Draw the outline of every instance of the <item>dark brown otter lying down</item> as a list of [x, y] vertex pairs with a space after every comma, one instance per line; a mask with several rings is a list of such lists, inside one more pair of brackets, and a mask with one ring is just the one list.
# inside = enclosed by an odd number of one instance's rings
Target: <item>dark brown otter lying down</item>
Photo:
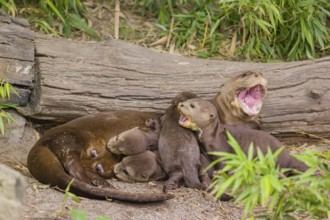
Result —
[[188, 92], [182, 92], [173, 99], [171, 105], [166, 110], [165, 114], [161, 120], [161, 132], [159, 137], [158, 148], [164, 170], [165, 170], [169, 177], [165, 184], [164, 190], [166, 191], [176, 189], [182, 180], [185, 184], [185, 185], [191, 188], [204, 189], [208, 187], [209, 183], [209, 178], [203, 171], [200, 160], [200, 150], [196, 139], [194, 135], [191, 131], [180, 126], [178, 122], [180, 115], [176, 108], [178, 103], [196, 97], [196, 95]]
[[[276, 138], [265, 132], [248, 128], [245, 126], [234, 126], [221, 124], [215, 107], [211, 102], [198, 98], [185, 101], [178, 104], [178, 108], [182, 115], [179, 120], [179, 124], [184, 127], [198, 132], [199, 139], [207, 152], [221, 151], [224, 152], [234, 152], [227, 141], [226, 129], [227, 129], [240, 145], [245, 154], [247, 154], [249, 146], [252, 142], [256, 149], [256, 147], [260, 148], [263, 153], [266, 153], [269, 146], [273, 153], [283, 145], [276, 139]], [[283, 150], [278, 157], [277, 164], [282, 168], [292, 168], [301, 171], [305, 171], [308, 167], [303, 163], [290, 155], [290, 152], [286, 149]], [[258, 151], [254, 150], [255, 157]], [[216, 159], [213, 155], [212, 160]]]
[[118, 111], [111, 113], [106, 113], [82, 117], [51, 129], [44, 134], [29, 152], [27, 160], [30, 173], [38, 180], [43, 183], [65, 189], [71, 180], [75, 179], [71, 186], [70, 191], [80, 196], [84, 196], [89, 198], [104, 199], [108, 198], [131, 202], [154, 202], [163, 201], [174, 197], [173, 195], [163, 194], [126, 193], [111, 189], [96, 187], [100, 186], [106, 187], [110, 184], [104, 179], [114, 176], [113, 171], [114, 166], [122, 159], [110, 153], [106, 148], [106, 144], [109, 139], [126, 130], [136, 127], [144, 126], [147, 119], [152, 118], [158, 119], [160, 115], [149, 113], [145, 113], [134, 111]]

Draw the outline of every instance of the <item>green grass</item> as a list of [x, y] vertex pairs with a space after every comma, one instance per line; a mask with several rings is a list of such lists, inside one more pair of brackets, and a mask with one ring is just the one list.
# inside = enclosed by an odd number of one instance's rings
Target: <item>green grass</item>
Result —
[[[330, 7], [329, 0], [224, 0], [220, 1], [212, 0], [136, 0], [127, 2], [122, 0], [121, 5], [122, 10], [135, 11], [139, 9], [141, 16], [158, 18], [158, 25], [160, 33], [159, 37], [172, 35], [170, 43], [175, 45], [176, 50], [184, 54], [202, 57], [219, 57], [223, 59], [263, 61], [290, 61], [319, 58], [330, 54], [330, 28], [325, 21], [330, 18]], [[33, 27], [51, 35], [58, 36], [72, 37], [73, 33], [81, 31], [96, 39], [100, 39], [99, 34], [87, 25], [88, 16], [82, 0], [25, 0], [21, 1], [15, 0], [0, 0], [0, 7], [5, 11], [13, 16], [20, 14], [29, 19]], [[109, 7], [114, 8], [114, 0], [108, 0]], [[124, 37], [129, 34], [127, 28], [121, 27], [125, 32]], [[171, 19], [175, 20], [171, 29]]]
[[282, 60], [288, 61], [310, 59], [328, 55], [330, 54], [330, 30], [326, 23], [327, 16], [330, 17], [330, 5], [328, 0], [263, 0], [259, 1], [251, 0], [231, 0], [213, 1], [209, 0], [181, 1], [162, 0], [164, 1], [141, 0], [137, 1], [141, 8], [142, 15], [149, 13], [159, 17], [159, 23], [164, 30], [162, 35], [169, 35], [170, 20], [173, 16], [175, 20], [173, 32], [174, 37], [173, 40], [179, 50], [184, 50], [187, 46], [195, 48], [196, 55], [204, 57], [208, 57], [221, 55], [226, 58], [267, 61]]
[[0, 7], [5, 11], [11, 15], [14, 16], [18, 14], [22, 15], [27, 18], [33, 27], [46, 33], [56, 36], [60, 36], [71, 37], [74, 31], [82, 31], [88, 35], [95, 39], [100, 39], [99, 34], [87, 25], [87, 15], [86, 10], [81, 0], [22, 0], [20, 1], [16, 0], [12, 0], [8, 1], [0, 0]]
[[17, 93], [14, 88], [10, 83], [6, 82], [4, 82], [1, 78], [0, 81], [0, 134], [3, 135], [4, 135], [5, 131], [5, 125], [9, 125], [9, 127], [14, 120], [11, 116], [11, 114], [4, 110], [12, 108], [16, 108], [16, 105], [14, 104], [8, 103], [7, 99], [8, 100], [9, 100], [11, 96], [11, 92], [17, 94]]

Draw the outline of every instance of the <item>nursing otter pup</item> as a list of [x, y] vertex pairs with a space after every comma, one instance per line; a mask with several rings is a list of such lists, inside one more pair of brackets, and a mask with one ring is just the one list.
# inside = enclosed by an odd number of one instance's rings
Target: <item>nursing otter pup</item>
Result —
[[[228, 130], [238, 143], [246, 155], [250, 144], [253, 143], [255, 148], [258, 147], [264, 153], [266, 153], [268, 146], [273, 152], [279, 149], [282, 145], [276, 138], [265, 132], [248, 128], [244, 126], [240, 126], [222, 125], [219, 119], [216, 108], [211, 102], [197, 98], [185, 101], [178, 104], [178, 109], [182, 115], [180, 117], [179, 124], [184, 127], [198, 132], [198, 136], [200, 141], [207, 152], [212, 152], [217, 151], [234, 153], [233, 149], [230, 146], [227, 141], [226, 129]], [[301, 171], [305, 171], [308, 167], [303, 163], [290, 155], [290, 152], [286, 149], [283, 150], [278, 157], [277, 164], [282, 168], [292, 168]], [[258, 151], [254, 150], [255, 157]], [[213, 155], [212, 160], [217, 159]]]
[[262, 105], [263, 98], [265, 97], [267, 90], [267, 80], [262, 73], [258, 72], [251, 71], [247, 71], [232, 78], [226, 81], [222, 86], [218, 94], [211, 101], [217, 109], [220, 121], [225, 124], [229, 124], [233, 125], [238, 124], [245, 124], [249, 122], [252, 127], [257, 127], [258, 120], [258, 115], [261, 109]]
[[111, 152], [115, 154], [124, 155], [133, 155], [145, 152], [147, 150], [158, 150], [158, 141], [160, 130], [160, 124], [159, 120], [155, 119], [148, 119], [146, 122], [146, 129], [142, 128], [136, 127], [129, 130], [123, 132], [116, 136], [111, 138], [107, 144], [107, 149]]
[[145, 151], [145, 152], [138, 154], [130, 156], [124, 157], [120, 163], [116, 164], [114, 168], [114, 172], [117, 178], [123, 181], [129, 182], [133, 182], [135, 181], [140, 182], [144, 182], [163, 179], [167, 177], [167, 175], [162, 167], [158, 151], [150, 152], [152, 151]]
[[166, 110], [165, 114], [161, 119], [162, 126], [159, 138], [158, 147], [162, 163], [165, 170], [169, 177], [164, 186], [164, 191], [176, 189], [182, 180], [189, 188], [206, 189], [208, 186], [210, 181], [208, 175], [203, 172], [203, 168], [201, 167], [199, 146], [193, 133], [189, 130], [182, 127], [177, 123], [179, 119], [180, 115], [177, 109], [177, 104], [186, 100], [197, 97], [194, 93], [184, 92], [178, 95], [173, 99], [171, 105]]
[[32, 148], [28, 154], [27, 163], [30, 173], [38, 180], [43, 183], [65, 189], [72, 179], [75, 178], [69, 190], [77, 195], [91, 198], [104, 199], [108, 198], [131, 202], [152, 202], [163, 201], [174, 197], [173, 195], [163, 194], [128, 193], [120, 192], [117, 190], [96, 187], [101, 186], [107, 187], [109, 185], [104, 178], [108, 178], [114, 176], [113, 171], [114, 166], [121, 161], [121, 158], [110, 153], [106, 148], [106, 144], [109, 139], [126, 130], [136, 127], [144, 126], [147, 119], [153, 118], [158, 120], [159, 114], [145, 113], [134, 111], [118, 111], [116, 112], [93, 115], [78, 118], [67, 123], [53, 128], [46, 132]]

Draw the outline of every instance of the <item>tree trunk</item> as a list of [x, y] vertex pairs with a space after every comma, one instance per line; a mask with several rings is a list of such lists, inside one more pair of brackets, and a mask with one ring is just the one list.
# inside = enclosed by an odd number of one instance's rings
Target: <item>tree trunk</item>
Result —
[[[12, 46], [28, 51], [32, 55], [21, 57], [15, 57], [10, 50], [5, 51], [13, 62], [23, 62], [32, 67], [34, 56], [36, 68], [34, 79], [32, 74], [28, 74], [34, 82], [30, 80], [23, 86], [32, 88], [29, 104], [21, 109], [21, 113], [33, 119], [61, 123], [76, 117], [86, 114], [123, 109], [131, 109], [152, 112], [163, 112], [173, 97], [181, 91], [191, 91], [206, 99], [215, 96], [221, 84], [231, 77], [243, 71], [252, 70], [263, 72], [269, 81], [269, 89], [261, 113], [261, 126], [262, 130], [273, 132], [277, 137], [289, 138], [301, 136], [298, 132], [303, 132], [324, 137], [330, 137], [330, 56], [315, 60], [294, 62], [266, 63], [237, 62], [190, 58], [157, 52], [135, 45], [117, 40], [98, 42], [80, 42], [71, 40], [54, 38], [37, 34], [34, 40], [35, 46], [35, 56], [31, 48], [23, 49], [22, 42], [16, 40]], [[15, 78], [15, 74], [7, 74], [5, 78], [15, 82], [20, 81]], [[0, 65], [5, 58], [1, 47], [3, 42], [0, 46]], [[10, 26], [0, 27], [8, 29], [18, 25], [12, 22]], [[34, 38], [24, 38], [30, 42]], [[22, 38], [22, 35], [16, 34], [17, 38]]]

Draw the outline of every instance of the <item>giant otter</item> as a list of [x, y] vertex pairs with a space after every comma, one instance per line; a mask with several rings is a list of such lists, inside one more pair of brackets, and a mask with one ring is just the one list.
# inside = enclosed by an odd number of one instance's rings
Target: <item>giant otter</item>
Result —
[[203, 171], [200, 160], [200, 150], [196, 138], [192, 132], [182, 127], [177, 123], [180, 115], [176, 108], [178, 103], [189, 99], [198, 97], [195, 94], [187, 92], [182, 92], [173, 99], [171, 105], [166, 110], [165, 114], [162, 119], [161, 130], [158, 144], [158, 148], [162, 163], [165, 170], [169, 177], [165, 184], [164, 190], [166, 191], [176, 189], [181, 181], [183, 180], [188, 187], [200, 189], [208, 187], [207, 176]]
[[[157, 118], [161, 116], [153, 113], [145, 113], [134, 111], [119, 111], [117, 112], [86, 116], [56, 127], [46, 132], [42, 138], [36, 143], [30, 151], [28, 157], [28, 168], [31, 174], [40, 182], [64, 189], [73, 177], [77, 179], [71, 187], [71, 191], [75, 192], [77, 195], [100, 198], [113, 197], [109, 196], [109, 191], [103, 195], [104, 191], [101, 188], [94, 192], [95, 187], [83, 183], [106, 186], [110, 185], [103, 179], [113, 176], [113, 166], [117, 163], [121, 161], [121, 158], [106, 151], [105, 148], [106, 142], [120, 133], [138, 126], [143, 126], [145, 122], [148, 118]], [[260, 73], [257, 77], [250, 71], [227, 81], [222, 87], [213, 101], [218, 107], [220, 119], [225, 122], [232, 124], [242, 123], [256, 119], [255, 115], [251, 114], [249, 109], [260, 110], [260, 103], [266, 91], [267, 81]], [[236, 103], [246, 99], [247, 106], [243, 108], [242, 105]], [[137, 196], [134, 200], [149, 200], [141, 196]], [[124, 200], [128, 200], [131, 195], [126, 194]], [[121, 194], [117, 194], [117, 199]], [[224, 109], [219, 107], [226, 106]]]
[[139, 182], [143, 182], [164, 179], [167, 175], [163, 168], [161, 163], [160, 158], [158, 151], [152, 151], [146, 150], [148, 151], [138, 154], [125, 157], [120, 163], [116, 164], [114, 168], [114, 172], [117, 178], [124, 181], [128, 182], [132, 182], [136, 181]]
[[[113, 175], [113, 167], [121, 160], [116, 156], [111, 154], [106, 148], [107, 141], [114, 136], [124, 131], [137, 126], [143, 126], [148, 118], [158, 118], [159, 114], [145, 113], [134, 111], [118, 111], [111, 113], [106, 113], [82, 117], [51, 129], [45, 133], [29, 152], [27, 160], [30, 173], [38, 180], [43, 183], [65, 189], [71, 180], [75, 178], [69, 190], [78, 195], [93, 198], [104, 199], [108, 198], [132, 202], [150, 202], [163, 201], [174, 197], [173, 195], [163, 194], [153, 194], [125, 193], [110, 189], [100, 188], [93, 185], [110, 186], [102, 177], [108, 178]], [[99, 162], [94, 164], [95, 160]]]
[[160, 124], [159, 120], [155, 119], [148, 119], [146, 122], [146, 128], [142, 128], [136, 127], [129, 130], [125, 131], [114, 137], [109, 140], [107, 144], [107, 149], [111, 152], [115, 154], [124, 155], [133, 155], [145, 152], [147, 150], [158, 150], [158, 141], [160, 130]]
[[[268, 146], [273, 152], [279, 149], [282, 145], [277, 139], [264, 131], [256, 130], [239, 125], [235, 126], [231, 125], [223, 125], [220, 121], [218, 116], [216, 107], [211, 102], [198, 98], [185, 101], [178, 104], [178, 110], [180, 111], [181, 115], [178, 123], [182, 126], [198, 132], [198, 137], [206, 151], [211, 152], [218, 151], [234, 153], [233, 149], [230, 146], [227, 141], [226, 131], [228, 131], [236, 140], [246, 155], [248, 153], [248, 149], [251, 143], [253, 143], [255, 148], [259, 148], [264, 153], [266, 153]], [[278, 158], [277, 163], [281, 168], [292, 168], [301, 171], [305, 171], [308, 167], [303, 163], [290, 155], [290, 153], [287, 149], [283, 149]], [[254, 150], [255, 157], [258, 151]], [[213, 155], [212, 160], [217, 159]]]
[[211, 101], [217, 109], [220, 121], [225, 124], [243, 124], [250, 123], [250, 126], [256, 127], [259, 120], [258, 115], [261, 109], [262, 105], [262, 100], [266, 94], [267, 88], [267, 80], [262, 73], [258, 72], [251, 71], [247, 71], [232, 78], [226, 81], [221, 87], [219, 92]]

